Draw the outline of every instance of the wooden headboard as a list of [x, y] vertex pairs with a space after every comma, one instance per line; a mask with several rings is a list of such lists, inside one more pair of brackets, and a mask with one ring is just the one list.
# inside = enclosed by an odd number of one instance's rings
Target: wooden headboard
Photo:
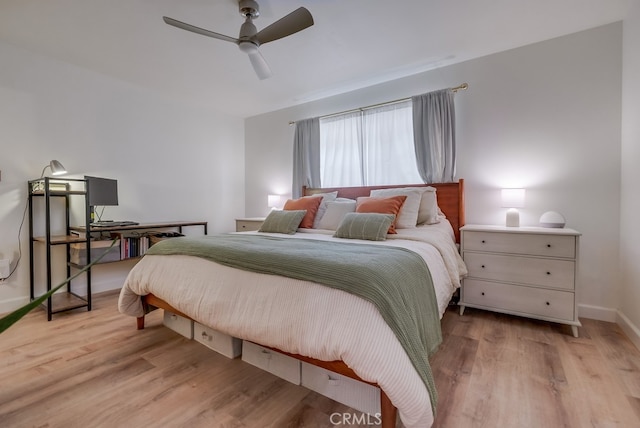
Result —
[[460, 243], [460, 233], [459, 229], [465, 224], [464, 197], [464, 180], [460, 178], [458, 182], [446, 183], [421, 184], [407, 185], [395, 185], [352, 187], [328, 188], [311, 188], [303, 187], [303, 196], [307, 196], [319, 193], [338, 191], [338, 197], [353, 199], [363, 196], [370, 196], [370, 190], [407, 187], [422, 187], [431, 186], [437, 189], [437, 197], [438, 205], [452, 225], [456, 239], [456, 242]]

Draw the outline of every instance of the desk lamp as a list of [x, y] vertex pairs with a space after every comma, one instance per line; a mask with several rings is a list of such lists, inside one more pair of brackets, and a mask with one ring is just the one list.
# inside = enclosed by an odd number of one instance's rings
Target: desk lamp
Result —
[[55, 176], [59, 175], [63, 175], [67, 173], [67, 171], [65, 167], [57, 160], [51, 160], [50, 163], [43, 168], [40, 178], [44, 177], [45, 170], [48, 168], [52, 169], [51, 170], [51, 174]]

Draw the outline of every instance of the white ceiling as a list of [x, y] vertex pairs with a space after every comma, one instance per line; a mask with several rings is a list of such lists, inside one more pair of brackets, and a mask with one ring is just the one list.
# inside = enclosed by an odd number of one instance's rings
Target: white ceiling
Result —
[[315, 25], [292, 36], [263, 45], [260, 49], [275, 75], [261, 82], [255, 75], [247, 57], [234, 44], [191, 33], [165, 24], [161, 17], [166, 16], [236, 38], [243, 19], [238, 13], [237, 0], [0, 0], [0, 40], [26, 49], [190, 102], [207, 105], [237, 116], [247, 117], [413, 74], [423, 71], [621, 20], [633, 0], [260, 0], [261, 16], [254, 22], [259, 30], [303, 5], [313, 14]]

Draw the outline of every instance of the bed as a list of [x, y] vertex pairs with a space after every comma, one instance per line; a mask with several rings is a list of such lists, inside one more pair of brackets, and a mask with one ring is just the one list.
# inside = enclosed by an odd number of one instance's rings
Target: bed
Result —
[[[379, 308], [366, 298], [309, 280], [259, 271], [250, 271], [197, 256], [185, 254], [170, 255], [152, 254], [144, 257], [132, 270], [126, 280], [119, 299], [119, 309], [122, 313], [136, 317], [139, 329], [144, 328], [144, 316], [150, 309], [161, 308], [191, 319], [222, 332], [266, 347], [322, 368], [380, 387], [381, 426], [395, 427], [397, 413], [406, 427], [431, 426], [434, 415], [433, 396], [406, 347], [407, 339], [401, 340]], [[288, 247], [295, 245], [317, 245], [339, 247], [345, 241], [359, 252], [408, 252], [426, 262], [433, 285], [437, 309], [435, 321], [439, 333], [439, 320], [466, 271], [455, 244], [459, 242], [459, 228], [464, 225], [463, 179], [455, 183], [415, 185], [409, 187], [432, 187], [436, 189], [439, 214], [437, 223], [399, 230], [384, 241], [369, 241], [335, 238], [333, 232], [320, 229], [300, 229], [293, 235], [252, 232], [240, 233], [242, 240], [258, 240], [273, 239], [272, 243]], [[334, 194], [336, 198], [354, 199], [369, 195], [373, 191], [382, 192], [409, 186], [375, 186], [322, 189], [304, 189], [303, 196]]]

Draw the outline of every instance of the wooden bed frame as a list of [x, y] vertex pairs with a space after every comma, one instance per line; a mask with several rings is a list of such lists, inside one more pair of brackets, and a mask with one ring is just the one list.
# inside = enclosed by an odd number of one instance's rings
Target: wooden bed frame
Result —
[[[459, 228], [465, 225], [464, 206], [464, 180], [460, 178], [459, 182], [447, 183], [404, 185], [374, 186], [364, 187], [326, 188], [303, 188], [303, 195], [307, 196], [319, 193], [338, 191], [338, 197], [354, 199], [361, 196], [369, 196], [370, 190], [403, 187], [417, 187], [432, 186], [437, 189], [437, 195], [438, 205], [452, 225], [457, 243], [461, 242]], [[292, 354], [273, 348], [265, 347], [277, 352], [348, 377], [363, 382], [376, 386], [377, 384], [363, 380], [350, 368], [342, 361], [324, 361], [296, 354]], [[396, 427], [397, 409], [382, 389], [380, 389], [381, 411], [381, 428], [392, 428]], [[189, 316], [176, 309], [168, 303], [152, 294], [141, 297], [146, 314], [158, 307], [191, 320]], [[137, 329], [144, 329], [145, 316], [137, 318]]]

